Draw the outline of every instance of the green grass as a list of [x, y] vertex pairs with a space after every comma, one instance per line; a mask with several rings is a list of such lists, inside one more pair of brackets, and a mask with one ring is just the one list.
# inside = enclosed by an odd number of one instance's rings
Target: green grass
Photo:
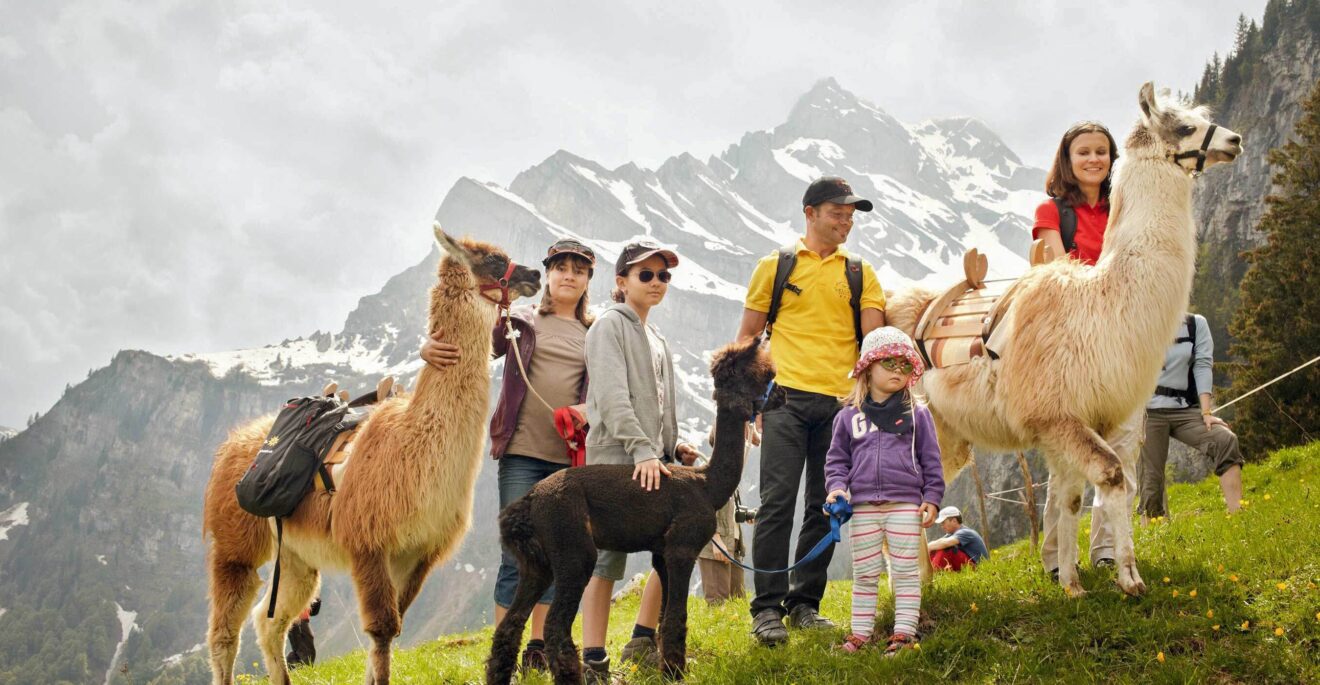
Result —
[[[1226, 515], [1215, 480], [1171, 488], [1171, 518], [1136, 531], [1139, 568], [1150, 590], [1141, 598], [1127, 598], [1117, 589], [1112, 570], [1084, 570], [1081, 578], [1090, 595], [1071, 600], [1045, 576], [1026, 541], [995, 550], [991, 560], [972, 573], [938, 575], [922, 600], [935, 624], [915, 650], [884, 660], [877, 649], [850, 656], [833, 650], [844, 630], [816, 633], [793, 632], [789, 645], [775, 649], [758, 648], [750, 635], [746, 599], [710, 609], [697, 597], [690, 602], [689, 682], [702, 683], [1020, 682], [1265, 683], [1320, 682], [1320, 492], [1320, 442], [1280, 452], [1246, 469], [1246, 506], [1239, 515]], [[395, 653], [394, 672], [396, 683], [480, 683], [492, 631], [488, 628]], [[624, 683], [663, 683], [655, 671], [618, 666], [618, 654], [635, 618], [637, 597], [622, 599], [613, 610], [609, 649]], [[361, 682], [365, 654], [358, 652], [293, 674], [298, 685]], [[828, 617], [847, 622], [850, 582], [831, 582], [821, 610]], [[892, 623], [892, 609], [878, 618], [880, 627]], [[521, 682], [547, 684], [550, 678], [536, 675]]]

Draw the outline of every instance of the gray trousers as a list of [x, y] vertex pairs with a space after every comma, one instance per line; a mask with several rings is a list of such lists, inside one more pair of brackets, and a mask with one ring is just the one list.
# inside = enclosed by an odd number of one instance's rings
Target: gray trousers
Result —
[[1145, 441], [1141, 453], [1138, 487], [1139, 491], [1139, 512], [1148, 517], [1166, 516], [1168, 510], [1165, 474], [1170, 436], [1199, 451], [1213, 462], [1215, 476], [1221, 476], [1234, 466], [1241, 466], [1244, 462], [1236, 435], [1225, 426], [1219, 425], [1207, 430], [1198, 407], [1179, 409], [1152, 409], [1147, 411]]
[[[1125, 511], [1131, 511], [1137, 491], [1136, 468], [1142, 435], [1143, 411], [1139, 411], [1123, 424], [1107, 443], [1119, 456], [1125, 481]], [[1090, 535], [1090, 558], [1093, 564], [1097, 559], [1115, 559], [1115, 551], [1112, 527], [1103, 512], [1101, 493], [1096, 489], [1092, 505], [1092, 515]], [[1048, 572], [1058, 568], [1058, 551], [1060, 542], [1056, 531], [1060, 504], [1052, 488], [1048, 488], [1046, 498], [1043, 525], [1044, 538], [1041, 548], [1042, 565]]]

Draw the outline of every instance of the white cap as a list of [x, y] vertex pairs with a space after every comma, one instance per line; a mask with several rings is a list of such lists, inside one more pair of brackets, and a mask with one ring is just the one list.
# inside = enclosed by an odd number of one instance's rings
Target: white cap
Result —
[[941, 509], [936, 519], [935, 523], [942, 523], [947, 519], [953, 517], [962, 518], [962, 513], [957, 507], [949, 506]]

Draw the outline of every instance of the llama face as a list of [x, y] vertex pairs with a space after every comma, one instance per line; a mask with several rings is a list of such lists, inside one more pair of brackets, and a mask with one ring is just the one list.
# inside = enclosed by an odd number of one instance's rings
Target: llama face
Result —
[[[1153, 84], [1149, 82], [1142, 87], [1138, 97], [1142, 112], [1142, 124], [1152, 135], [1152, 141], [1164, 148], [1166, 155], [1189, 171], [1201, 171], [1219, 162], [1231, 162], [1242, 153], [1242, 140], [1240, 135], [1222, 126], [1216, 126], [1208, 142], [1205, 137], [1213, 124], [1209, 117], [1208, 109], [1204, 107], [1187, 107], [1156, 97]], [[1200, 160], [1200, 153], [1204, 149], [1204, 158]]]
[[508, 273], [508, 286], [511, 297], [530, 297], [539, 291], [541, 274], [538, 270], [517, 263], [509, 274], [510, 259], [507, 254], [495, 246], [469, 238], [456, 240], [442, 230], [439, 224], [434, 224], [434, 231], [437, 242], [450, 258], [455, 260], [471, 271], [481, 285], [498, 284]]

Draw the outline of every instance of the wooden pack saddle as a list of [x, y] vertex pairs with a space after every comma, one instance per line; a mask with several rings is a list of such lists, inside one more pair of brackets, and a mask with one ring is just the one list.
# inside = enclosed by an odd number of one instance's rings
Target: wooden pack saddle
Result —
[[[323, 462], [330, 474], [332, 482], [337, 488], [342, 479], [344, 471], [351, 456], [354, 441], [361, 425], [360, 420], [357, 425], [338, 434], [333, 441]], [[355, 410], [370, 413], [378, 403], [394, 395], [397, 391], [394, 378], [386, 376], [379, 381], [375, 391], [354, 399], [350, 404]], [[322, 394], [327, 396], [337, 394], [343, 401], [348, 401], [348, 391], [338, 389], [337, 384], [333, 382], [324, 387]], [[315, 491], [325, 492], [326, 487], [321, 478], [315, 478]]]
[[[915, 330], [914, 340], [928, 368], [942, 368], [964, 364], [982, 356], [999, 357], [989, 341], [1012, 301], [1019, 279], [986, 280], [988, 260], [973, 247], [964, 257], [964, 279], [932, 302], [921, 318]], [[1032, 266], [1053, 260], [1052, 252], [1040, 239], [1032, 244], [1030, 260]]]

